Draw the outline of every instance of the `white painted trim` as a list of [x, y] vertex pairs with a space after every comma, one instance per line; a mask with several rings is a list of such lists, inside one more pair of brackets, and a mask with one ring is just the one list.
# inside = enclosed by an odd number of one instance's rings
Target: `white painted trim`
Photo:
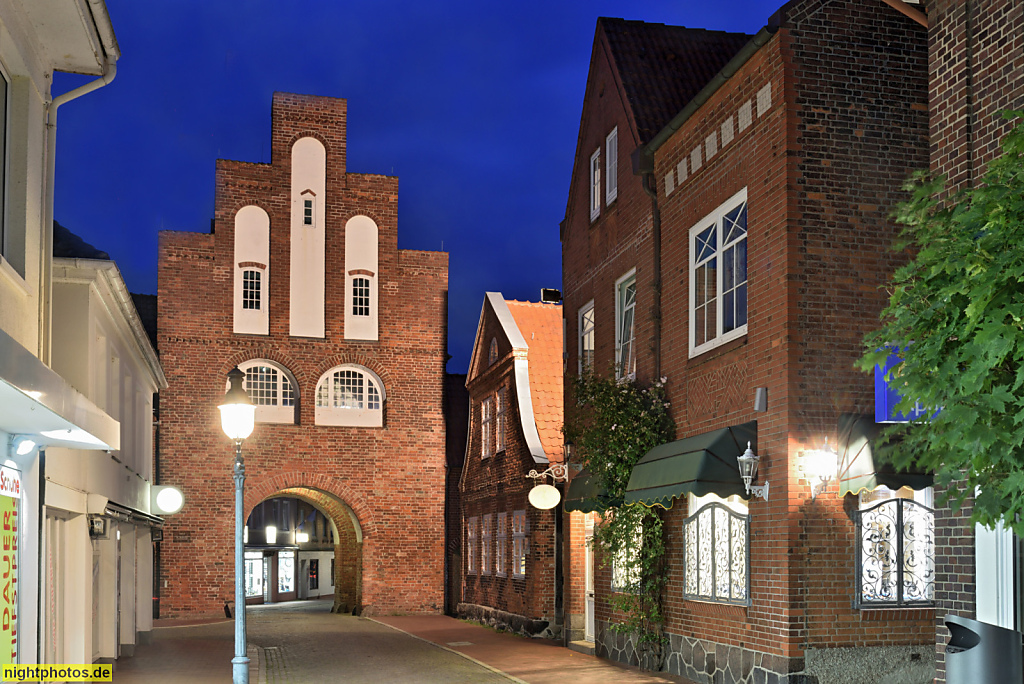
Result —
[[[724, 270], [721, 263], [723, 252], [721, 221], [725, 214], [739, 204], [747, 201], [747, 188], [743, 188], [690, 228], [688, 232], [689, 288], [688, 306], [689, 332], [688, 338], [689, 358], [695, 357], [740, 337], [747, 335], [748, 323], [724, 334], [717, 334], [723, 327], [723, 313], [721, 304], [722, 294], [722, 279]], [[716, 270], [716, 337], [699, 346], [695, 345], [696, 334], [695, 303], [695, 279], [696, 256], [694, 248], [694, 239], [697, 234], [708, 227], [713, 220], [716, 226], [716, 259], [718, 263]], [[748, 320], [749, 324], [749, 303], [750, 299], [749, 276], [749, 204], [747, 235], [744, 239], [748, 241], [748, 287], [747, 292]]]
[[[287, 368], [276, 362], [263, 358], [254, 358], [238, 364], [238, 368], [244, 372], [257, 365], [273, 367], [290, 382], [294, 399], [294, 406], [274, 405], [255, 405], [255, 422], [260, 423], [291, 424], [298, 424], [298, 408], [300, 399], [299, 386], [294, 376]], [[225, 392], [228, 388], [230, 383], [226, 383]]]
[[601, 174], [600, 157], [601, 151], [600, 147], [594, 151], [590, 157], [589, 166], [589, 177], [590, 181], [589, 190], [589, 200], [590, 220], [594, 221], [600, 216], [601, 185]]
[[[583, 317], [589, 311], [594, 311], [595, 307], [593, 298], [577, 310], [577, 348], [578, 358], [577, 371], [580, 376], [583, 372], [582, 360], [583, 356]], [[595, 311], [594, 322], [594, 330], [595, 356], [596, 354], [596, 313]]]
[[[631, 379], [635, 376], [635, 372], [620, 374], [619, 359], [622, 341], [621, 336], [621, 322], [624, 311], [620, 299], [621, 286], [631, 278], [635, 281], [636, 271], [635, 266], [615, 281], [615, 340], [614, 359], [616, 378], [625, 377]], [[633, 348], [632, 353], [635, 363], [636, 357], [636, 351], [635, 347], [636, 341], [636, 301], [640, 292], [635, 290], [633, 310]]]
[[976, 602], [977, 620], [1009, 629], [1015, 629], [1014, 582], [1014, 534], [1004, 527], [992, 530], [976, 524], [975, 530], [976, 590]]
[[605, 146], [606, 152], [605, 201], [608, 206], [617, 199], [618, 155], [617, 126], [606, 136]]
[[[319, 425], [365, 427], [383, 427], [383, 414], [386, 403], [386, 393], [384, 385], [379, 376], [368, 368], [355, 364], [341, 364], [330, 369], [320, 376], [316, 384], [312, 399], [314, 403], [315, 415], [314, 424]], [[325, 380], [336, 372], [344, 369], [350, 369], [361, 373], [368, 378], [371, 383], [375, 384], [380, 396], [381, 409], [363, 409], [323, 407], [316, 405], [317, 397], [320, 387]]]

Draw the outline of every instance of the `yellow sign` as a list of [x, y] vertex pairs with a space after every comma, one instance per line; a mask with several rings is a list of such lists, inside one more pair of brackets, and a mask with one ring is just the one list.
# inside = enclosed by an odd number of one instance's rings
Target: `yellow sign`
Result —
[[109, 664], [77, 665], [58, 664], [46, 665], [2, 665], [3, 682], [111, 682], [113, 666]]
[[19, 556], [18, 552], [20, 521], [19, 515], [20, 491], [20, 472], [7, 467], [0, 467], [0, 666], [19, 662], [18, 613], [18, 604]]

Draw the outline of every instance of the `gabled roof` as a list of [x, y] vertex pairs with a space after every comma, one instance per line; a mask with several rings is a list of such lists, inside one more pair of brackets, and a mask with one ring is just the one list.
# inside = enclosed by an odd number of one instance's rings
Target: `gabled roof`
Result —
[[511, 377], [515, 387], [522, 433], [528, 450], [536, 463], [562, 462], [562, 326], [560, 305], [512, 301], [506, 301], [499, 292], [487, 292], [482, 307], [469, 368], [468, 383], [485, 371], [489, 342], [483, 338], [489, 308], [512, 349], [514, 359]]
[[613, 62], [630, 106], [641, 142], [646, 143], [666, 125], [722, 68], [753, 37], [747, 34], [687, 28], [656, 23], [602, 17], [597, 20], [599, 33], [603, 29]]
[[520, 332], [528, 344], [529, 382], [534, 419], [546, 455], [551, 462], [561, 462], [563, 450], [562, 424], [563, 420], [563, 369], [562, 358], [563, 350], [561, 305], [513, 301], [506, 302]]

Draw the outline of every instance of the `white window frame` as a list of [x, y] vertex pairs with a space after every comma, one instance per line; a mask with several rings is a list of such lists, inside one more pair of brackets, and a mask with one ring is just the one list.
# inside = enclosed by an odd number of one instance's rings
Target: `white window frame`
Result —
[[302, 194], [302, 225], [307, 226], [316, 226], [315, 214], [316, 204], [315, 197], [311, 192], [307, 191]]
[[[319, 378], [314, 395], [315, 407], [315, 424], [328, 426], [382, 427], [386, 396], [384, 386], [380, 378], [370, 369], [354, 364], [343, 364], [330, 369]], [[352, 371], [362, 375], [362, 385], [363, 407], [335, 406], [335, 384], [333, 380], [334, 375], [343, 371]], [[322, 405], [321, 387], [326, 383], [326, 405]], [[371, 385], [376, 392], [376, 402], [373, 401], [373, 394], [370, 390]], [[373, 403], [378, 406], [371, 408]]]
[[527, 557], [529, 553], [529, 526], [525, 510], [517, 510], [513, 512], [512, 527], [513, 542], [512, 547], [512, 578], [521, 578], [526, 577], [527, 567]]
[[601, 191], [601, 150], [599, 146], [592, 154], [590, 158], [590, 174], [589, 197], [590, 220], [593, 221], [599, 217], [600, 213]]
[[[935, 605], [935, 539], [934, 494], [931, 487], [915, 491], [908, 488], [893, 490], [880, 485], [875, 490], [858, 494], [858, 509], [855, 513], [856, 535], [855, 607], [861, 609], [903, 607], [925, 607]], [[879, 582], [869, 588], [865, 586], [865, 578]], [[911, 569], [915, 565], [924, 569], [917, 573]], [[908, 552], [907, 543], [914, 547]], [[906, 579], [909, 571], [912, 580]], [[870, 529], [865, 531], [865, 521]], [[908, 588], [912, 594], [908, 599]]]
[[[749, 511], [747, 502], [737, 495], [726, 498], [710, 493], [702, 496], [688, 495], [688, 516], [683, 522], [683, 598], [689, 600], [750, 606], [750, 554]], [[727, 579], [725, 588], [721, 585], [718, 564], [723, 555], [730, 566], [724, 571]], [[711, 552], [701, 546], [701, 528], [709, 530], [708, 542]], [[737, 535], [742, 535], [742, 557], [736, 557], [737, 546], [733, 542]]]
[[[634, 267], [615, 282], [616, 322], [616, 334], [615, 357], [616, 378], [626, 378], [631, 379], [635, 378], [636, 364], [636, 301], [637, 297], [636, 278], [636, 270]], [[622, 347], [627, 342], [624, 338], [624, 330], [627, 313], [631, 319], [630, 328], [629, 351], [624, 363]], [[633, 302], [626, 306], [625, 296], [631, 282], [633, 286]]]
[[618, 166], [617, 126], [612, 129], [606, 138], [605, 146], [606, 148], [606, 164], [605, 189], [606, 205], [609, 205], [617, 199], [617, 164]]
[[506, 447], [507, 411], [508, 407], [507, 394], [507, 388], [503, 386], [496, 391], [495, 396], [494, 431], [495, 453], [504, 451]]
[[491, 571], [493, 547], [492, 518], [492, 514], [484, 514], [482, 518], [481, 547], [481, 575], [490, 575]]
[[478, 531], [478, 516], [473, 516], [468, 519], [466, 525], [467, 536], [466, 549], [467, 574], [477, 574]]
[[506, 512], [499, 512], [496, 518], [496, 532], [495, 536], [496, 540], [495, 555], [495, 575], [499, 577], [507, 577], [506, 563], [507, 557], [508, 524]]
[[[595, 315], [594, 300], [591, 300], [578, 310], [578, 374], [582, 376], [585, 370], [593, 372], [595, 348]], [[584, 362], [587, 351], [590, 351], [590, 364]]]
[[[723, 244], [724, 232], [723, 223], [726, 216], [737, 208], [747, 206], [747, 189], [744, 188], [718, 207], [689, 230], [689, 268], [690, 272], [689, 319], [689, 357], [694, 357], [747, 334], [749, 314], [749, 244], [747, 240], [749, 233], [749, 211], [746, 229], [741, 236]], [[743, 290], [745, 303], [743, 313], [744, 323], [728, 331], [724, 331], [724, 315], [723, 310], [725, 269], [722, 265], [726, 253], [739, 248], [743, 242], [744, 256], [744, 272], [747, 276], [741, 285], [736, 285], [733, 291]], [[714, 297], [715, 307], [714, 335], [709, 335], [703, 343], [697, 344], [698, 317], [697, 312], [697, 272], [712, 259], [716, 260]], [[709, 257], [698, 260], [696, 241], [699, 234], [714, 226], [715, 246]]]
[[[241, 305], [243, 311], [261, 312], [265, 309], [263, 300], [265, 291], [264, 284], [264, 269], [256, 266], [247, 266], [242, 268], [242, 290]], [[247, 286], [249, 282], [254, 282], [257, 286], [254, 288]], [[246, 296], [251, 293], [255, 288], [255, 297]], [[251, 279], [246, 276], [253, 273], [256, 277]], [[249, 302], [254, 302], [256, 306], [248, 306]]]
[[642, 543], [642, 526], [634, 536], [633, 547], [622, 548], [612, 559], [611, 566], [611, 588], [613, 592], [621, 592], [636, 589], [640, 579], [637, 574], [639, 570], [638, 565], [628, 568], [624, 567], [628, 561], [631, 565], [634, 561]]
[[354, 275], [351, 279], [351, 298], [349, 303], [351, 308], [351, 313], [353, 317], [368, 317], [372, 316], [373, 308], [372, 294], [373, 288], [373, 279], [366, 275]]
[[490, 396], [483, 399], [480, 404], [480, 416], [481, 458], [488, 458], [494, 454], [493, 431], [493, 420], [494, 416], [493, 403], [493, 397]]
[[286, 424], [297, 422], [297, 414], [299, 402], [298, 385], [293, 375], [286, 368], [275, 362], [265, 359], [252, 359], [238, 364], [238, 368], [247, 375], [243, 381], [243, 387], [252, 399], [254, 394], [249, 386], [250, 376], [250, 371], [258, 367], [270, 368], [278, 374], [272, 403], [265, 403], [268, 398], [257, 395], [254, 400], [255, 406], [255, 422]]

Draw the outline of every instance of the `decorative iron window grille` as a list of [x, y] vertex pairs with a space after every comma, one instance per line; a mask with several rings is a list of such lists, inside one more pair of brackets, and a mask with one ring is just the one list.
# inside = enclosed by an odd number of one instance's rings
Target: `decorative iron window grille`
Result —
[[887, 606], [909, 606], [932, 605], [934, 601], [935, 561], [934, 552], [934, 510], [911, 499], [894, 498], [854, 513], [857, 530], [857, 592], [854, 604], [856, 608]]
[[684, 521], [684, 589], [683, 596], [687, 599], [744, 605], [749, 605], [749, 533], [748, 516], [739, 514], [718, 503], [711, 503], [704, 506]]

